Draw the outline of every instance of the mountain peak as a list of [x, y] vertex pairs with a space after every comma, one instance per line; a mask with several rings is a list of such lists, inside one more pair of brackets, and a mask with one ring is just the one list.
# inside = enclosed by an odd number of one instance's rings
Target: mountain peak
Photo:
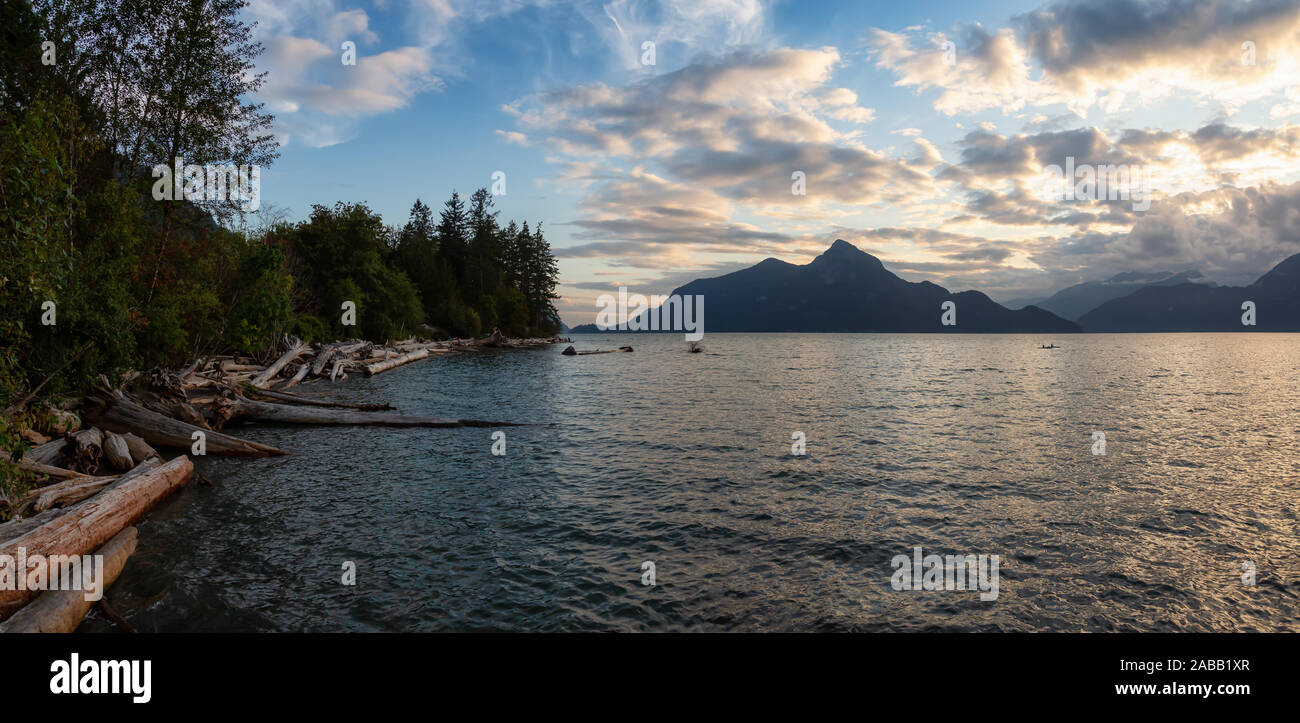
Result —
[[1300, 287], [1300, 254], [1295, 254], [1278, 263], [1275, 267], [1258, 279], [1253, 286], [1263, 288], [1281, 290], [1293, 290]]
[[883, 264], [874, 256], [858, 248], [854, 245], [842, 239], [836, 239], [827, 249], [815, 259], [813, 263], [829, 261], [840, 263], [847, 262], [860, 264], [865, 263], [871, 267], [883, 269]]

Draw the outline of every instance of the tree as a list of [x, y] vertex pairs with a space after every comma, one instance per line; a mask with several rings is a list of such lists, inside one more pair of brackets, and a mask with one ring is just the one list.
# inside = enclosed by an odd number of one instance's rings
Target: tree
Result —
[[463, 282], [466, 268], [467, 247], [469, 238], [469, 223], [464, 203], [454, 189], [451, 196], [445, 203], [437, 229], [437, 238], [441, 254], [449, 266], [453, 279], [459, 284]]
[[560, 297], [554, 292], [558, 284], [558, 264], [550, 249], [549, 243], [545, 240], [540, 222], [529, 239], [525, 249], [524, 266], [526, 303], [529, 312], [530, 324], [537, 333], [546, 334], [556, 333], [559, 327], [555, 320], [559, 317], [552, 302]]
[[[307, 293], [301, 312], [310, 314], [324, 321], [337, 338], [357, 335], [377, 341], [406, 337], [415, 331], [423, 317], [418, 293], [406, 274], [386, 264], [387, 238], [382, 219], [365, 205], [339, 202], [332, 208], [316, 204], [309, 219], [288, 230], [286, 237], [293, 277], [301, 279]], [[342, 304], [349, 301], [356, 305], [357, 329], [342, 325]]]

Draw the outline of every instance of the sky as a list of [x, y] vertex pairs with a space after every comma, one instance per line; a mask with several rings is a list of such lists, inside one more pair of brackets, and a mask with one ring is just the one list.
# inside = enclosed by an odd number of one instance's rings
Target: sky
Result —
[[[930, 280], [954, 291], [977, 289], [1004, 303], [1041, 299], [1066, 286], [1129, 271], [1198, 271], [1217, 283], [1248, 284], [1300, 246], [1300, 0], [1094, 0], [1063, 2], [864, 2], [728, 0], [553, 2], [542, 0], [252, 0], [243, 12], [266, 49], [257, 66], [268, 75], [258, 98], [275, 117], [281, 157], [261, 175], [263, 212], [303, 220], [315, 203], [366, 202], [390, 224], [403, 224], [416, 197], [438, 210], [454, 188], [464, 195], [504, 178], [494, 199], [502, 220], [541, 222], [560, 264], [561, 317], [570, 325], [594, 321], [598, 296], [626, 285], [632, 293], [665, 294], [692, 279], [722, 275], [772, 257], [804, 264], [842, 237], [910, 281]], [[1064, 182], [1066, 168], [1115, 180], [1106, 186]], [[355, 43], [356, 64], [343, 64], [343, 43]]]

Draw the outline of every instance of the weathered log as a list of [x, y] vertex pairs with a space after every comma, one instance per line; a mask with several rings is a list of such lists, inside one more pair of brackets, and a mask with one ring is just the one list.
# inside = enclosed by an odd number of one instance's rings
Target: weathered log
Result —
[[333, 408], [340, 408], [373, 411], [393, 410], [392, 406], [388, 404], [368, 404], [318, 400], [303, 396], [275, 390], [253, 390], [252, 393], [260, 396], [303, 405]]
[[268, 367], [249, 381], [258, 388], [264, 388], [270, 385], [271, 381], [281, 370], [287, 364], [311, 348], [299, 341], [295, 341], [292, 347]]
[[310, 367], [310, 375], [317, 376], [321, 375], [325, 367], [336, 352], [338, 346], [332, 345], [326, 345], [318, 354]]
[[[0, 625], [0, 633], [70, 633], [76, 630], [95, 601], [87, 599], [87, 590], [51, 590], [43, 593]], [[127, 560], [136, 549], [138, 532], [134, 526], [128, 526], [116, 534], [105, 544], [93, 553], [103, 561], [95, 584], [100, 595], [115, 581], [123, 569]]]
[[206, 438], [206, 453], [210, 455], [253, 456], [288, 455], [288, 451], [234, 437], [217, 431], [202, 429], [190, 424], [151, 411], [117, 396], [100, 394], [92, 398], [88, 411], [98, 424], [105, 429], [120, 433], [132, 432], [152, 445], [189, 449], [193, 442], [193, 432], [203, 432]]
[[335, 362], [335, 363], [330, 375], [330, 379], [332, 382], [341, 380], [346, 378], [346, 374], [342, 372], [345, 365], [345, 363], [342, 359]]
[[369, 412], [276, 404], [252, 400], [239, 395], [234, 402], [232, 418], [293, 424], [346, 425], [369, 426], [418, 427], [501, 426], [520, 426], [512, 423], [425, 417], [373, 411]]
[[42, 512], [55, 506], [67, 506], [92, 496], [118, 479], [118, 476], [79, 476], [30, 491], [20, 499], [18, 506], [20, 512], [25, 512], [29, 505], [34, 512]]
[[207, 428], [207, 422], [199, 412], [190, 404], [177, 402], [167, 406], [167, 414], [179, 420], [193, 425], [200, 428]]
[[128, 432], [118, 435], [123, 439], [127, 446], [130, 455], [134, 463], [138, 463], [151, 458], [161, 458], [161, 455], [152, 447], [137, 435]]
[[104, 455], [108, 462], [110, 467], [118, 471], [125, 471], [131, 469], [135, 464], [126, 441], [123, 437], [112, 432], [108, 432], [104, 438], [103, 449]]
[[222, 361], [219, 367], [220, 371], [228, 373], [233, 372], [260, 372], [266, 368], [262, 366], [253, 364], [244, 364], [238, 363], [232, 360]]
[[310, 369], [310, 364], [304, 363], [299, 366], [297, 371], [293, 377], [281, 387], [281, 390], [289, 389], [299, 383], [306, 375]]
[[53, 479], [87, 478], [90, 476], [84, 473], [55, 466], [29, 461], [25, 458], [18, 463], [19, 468], [33, 473], [45, 475]]
[[67, 510], [55, 508], [40, 513], [13, 519], [0, 524], [0, 541], [16, 538], [47, 523], [51, 520], [63, 514]]
[[60, 438], [27, 450], [22, 459], [26, 461], [48, 465], [60, 466], [56, 464], [64, 458], [64, 452], [68, 445], [67, 440]]
[[419, 349], [415, 351], [383, 361], [365, 365], [364, 369], [367, 375], [371, 376], [411, 362], [423, 359], [429, 356], [429, 349]]
[[[82, 555], [91, 553], [141, 517], [155, 505], [193, 477], [193, 464], [187, 456], [180, 456], [165, 465], [152, 459], [142, 463], [95, 496], [79, 503], [50, 521], [15, 538], [0, 542], [0, 552], [17, 560], [17, 550], [23, 547], [28, 557], [30, 567], [38, 563], [32, 555]], [[0, 585], [0, 620], [7, 618], [19, 607], [34, 596], [33, 591], [12, 589]], [[28, 575], [28, 569], [15, 571], [20, 575]]]
[[73, 468], [86, 473], [93, 473], [97, 470], [103, 442], [103, 434], [101, 430], [93, 427], [68, 434], [67, 438], [73, 450], [74, 460]]
[[600, 350], [576, 351], [573, 346], [569, 346], [561, 353], [564, 355], [589, 355], [624, 352], [633, 352], [632, 346], [626, 346], [611, 350]]

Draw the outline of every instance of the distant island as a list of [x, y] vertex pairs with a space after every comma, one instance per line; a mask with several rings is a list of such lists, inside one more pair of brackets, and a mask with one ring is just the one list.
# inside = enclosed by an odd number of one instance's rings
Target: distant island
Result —
[[[918, 333], [1034, 333], [1250, 331], [1300, 331], [1300, 253], [1287, 258], [1249, 287], [1230, 287], [1190, 281], [1204, 277], [1197, 271], [1153, 273], [1127, 272], [1106, 280], [1067, 287], [1040, 304], [1012, 310], [976, 290], [954, 293], [929, 281], [909, 282], [886, 270], [879, 259], [843, 240], [838, 240], [807, 265], [795, 265], [773, 258], [720, 277], [697, 279], [674, 290], [672, 294], [705, 296], [705, 332]], [[594, 323], [574, 326], [569, 333], [657, 333], [598, 329]], [[955, 302], [955, 325], [942, 324], [941, 304]], [[1246, 301], [1254, 302], [1253, 325], [1243, 324]]]

